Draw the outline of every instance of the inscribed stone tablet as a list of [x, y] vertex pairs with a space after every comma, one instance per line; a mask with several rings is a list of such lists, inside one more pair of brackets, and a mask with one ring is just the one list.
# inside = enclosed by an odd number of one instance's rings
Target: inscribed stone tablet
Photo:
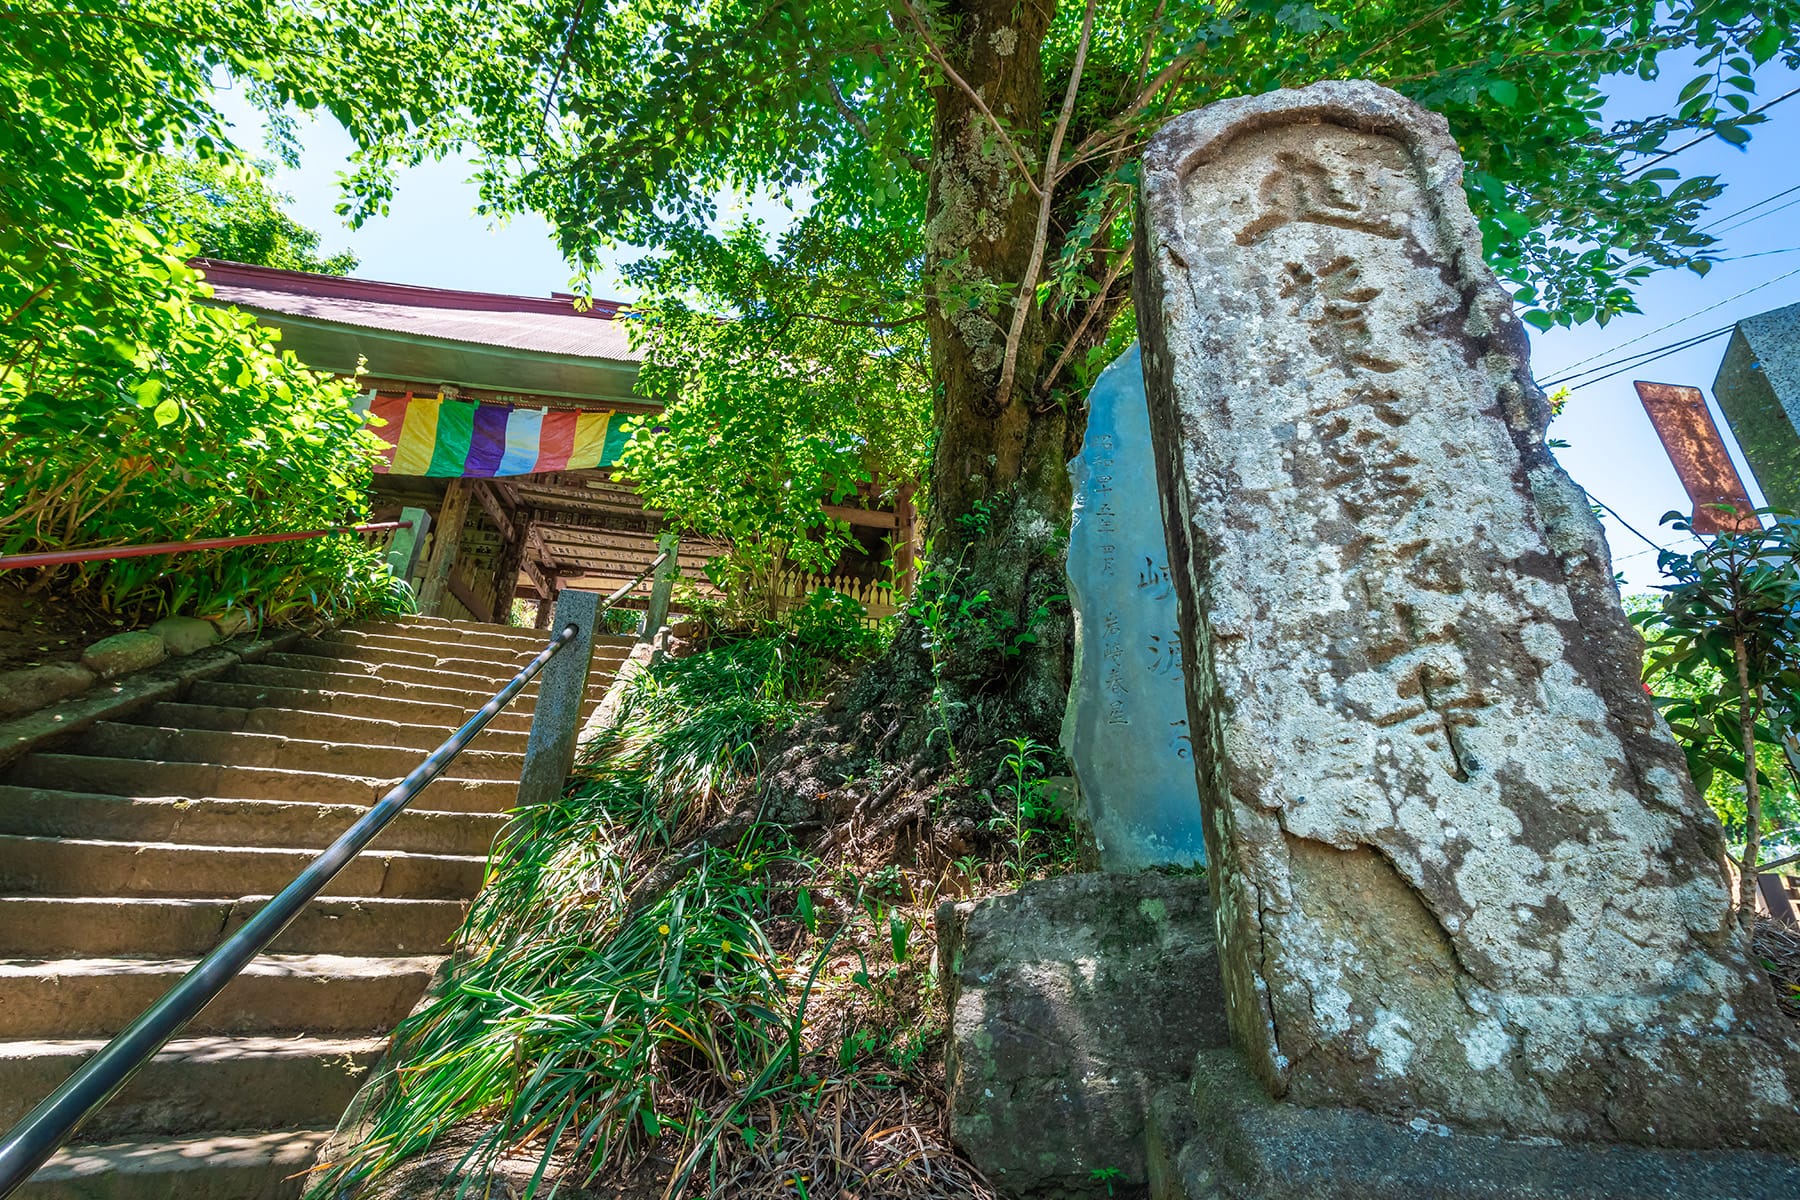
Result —
[[1080, 784], [1082, 807], [1106, 871], [1133, 871], [1157, 865], [1191, 865], [1205, 860], [1203, 829], [1188, 732], [1175, 599], [1169, 573], [1139, 351], [1135, 345], [1102, 373], [1090, 395], [1084, 449], [1069, 465], [1075, 498], [1067, 567], [1080, 648], [1063, 740]]
[[1524, 331], [1487, 266], [1461, 184], [1461, 160], [1443, 119], [1372, 83], [1333, 83], [1222, 102], [1178, 119], [1153, 139], [1144, 158], [1137, 309], [1182, 622], [1190, 707], [1233, 1033], [1272, 1088], [1303, 1104], [1344, 1104], [1497, 1132], [1674, 1145], [1800, 1147], [1800, 1055], [1732, 921], [1718, 822], [1693, 791], [1682, 756], [1638, 684], [1642, 644], [1623, 616], [1598, 522], [1544, 444], [1548, 407], [1530, 377]]

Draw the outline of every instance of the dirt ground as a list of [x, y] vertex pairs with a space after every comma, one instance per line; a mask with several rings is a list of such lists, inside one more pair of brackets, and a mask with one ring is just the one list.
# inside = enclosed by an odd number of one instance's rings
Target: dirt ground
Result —
[[0, 670], [11, 670], [55, 662], [78, 661], [87, 644], [123, 629], [127, 623], [121, 618], [71, 608], [61, 599], [54, 602], [33, 594], [25, 585], [25, 579], [8, 578], [13, 575], [26, 576], [33, 572], [0, 572]]

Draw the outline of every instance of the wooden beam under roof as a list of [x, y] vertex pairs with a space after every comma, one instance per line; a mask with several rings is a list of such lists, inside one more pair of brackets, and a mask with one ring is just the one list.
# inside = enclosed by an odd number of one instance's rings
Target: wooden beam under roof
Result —
[[568, 529], [598, 530], [631, 534], [647, 534], [652, 539], [664, 529], [664, 523], [660, 515], [646, 512], [629, 513], [610, 511], [584, 511], [543, 508], [536, 508], [533, 515], [540, 524]]
[[641, 498], [634, 493], [616, 489], [593, 489], [560, 484], [533, 482], [520, 482], [519, 489], [522, 501], [539, 508], [548, 507], [547, 502], [561, 500], [588, 506], [600, 506], [631, 512], [646, 511]]
[[506, 485], [491, 479], [480, 479], [473, 482], [474, 496], [490, 520], [500, 532], [503, 541], [509, 543], [514, 540], [514, 521], [508, 510], [503, 489]]

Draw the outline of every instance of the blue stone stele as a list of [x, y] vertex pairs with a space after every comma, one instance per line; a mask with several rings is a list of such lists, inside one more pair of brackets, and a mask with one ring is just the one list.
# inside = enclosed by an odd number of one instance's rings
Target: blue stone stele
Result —
[[1089, 396], [1089, 414], [1083, 450], [1069, 465], [1075, 498], [1067, 570], [1078, 629], [1074, 680], [1061, 738], [1079, 782], [1083, 815], [1095, 839], [1103, 869], [1123, 872], [1164, 865], [1204, 863], [1203, 824], [1190, 743], [1175, 594], [1171, 583], [1139, 351], [1135, 345], [1104, 371]]

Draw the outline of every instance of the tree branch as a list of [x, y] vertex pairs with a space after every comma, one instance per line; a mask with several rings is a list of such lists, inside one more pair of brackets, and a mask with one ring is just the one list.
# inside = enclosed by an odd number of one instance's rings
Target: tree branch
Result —
[[952, 66], [946, 54], [940, 49], [932, 38], [921, 15], [914, 7], [911, 0], [899, 0], [931, 55], [945, 75], [965, 93], [993, 127], [1011, 155], [1024, 181], [1033, 194], [1043, 196], [1048, 189], [1039, 185], [1009, 132], [980, 95]]
[[547, 128], [548, 119], [554, 98], [566, 69], [574, 38], [578, 24], [584, 14], [587, 0], [577, 0], [576, 8], [571, 16], [568, 29], [560, 51], [557, 66], [546, 93], [544, 105], [540, 120], [540, 126]]
[[1071, 357], [1075, 348], [1093, 320], [1103, 308], [1111, 289], [1126, 266], [1131, 260], [1134, 244], [1129, 240], [1116, 261], [1109, 270], [1083, 318], [1067, 341], [1061, 354], [1039, 385], [1040, 391], [1047, 392]]
[[1197, 43], [1192, 49], [1178, 56], [1162, 69], [1150, 83], [1143, 87], [1128, 108], [1105, 125], [1093, 131], [1072, 152], [1067, 169], [1072, 169], [1099, 145], [1103, 145], [1129, 133], [1133, 120], [1155, 97], [1158, 93], [1178, 76], [1204, 47], [1204, 43]]
[[801, 311], [793, 313], [791, 319], [807, 319], [838, 326], [879, 330], [889, 330], [926, 320], [928, 315], [922, 312], [891, 320], [857, 320]]
[[1014, 384], [1018, 355], [1025, 322], [1032, 308], [1037, 278], [1047, 247], [1048, 230], [1058, 176], [1057, 165], [1062, 143], [1072, 116], [1090, 44], [1097, 0], [1087, 0], [1081, 34], [1061, 112], [1046, 156], [1044, 170], [1045, 187], [1040, 191], [1041, 201], [1030, 261], [1021, 284], [1006, 342], [1004, 361], [994, 403], [995, 410], [1004, 410], [1009, 401]]
[[[828, 67], [824, 73], [829, 93], [838, 111], [872, 149], [875, 145], [875, 140], [866, 121], [847, 100]], [[901, 157], [915, 170], [926, 174], [929, 170], [929, 162], [923, 157], [906, 151]]]

